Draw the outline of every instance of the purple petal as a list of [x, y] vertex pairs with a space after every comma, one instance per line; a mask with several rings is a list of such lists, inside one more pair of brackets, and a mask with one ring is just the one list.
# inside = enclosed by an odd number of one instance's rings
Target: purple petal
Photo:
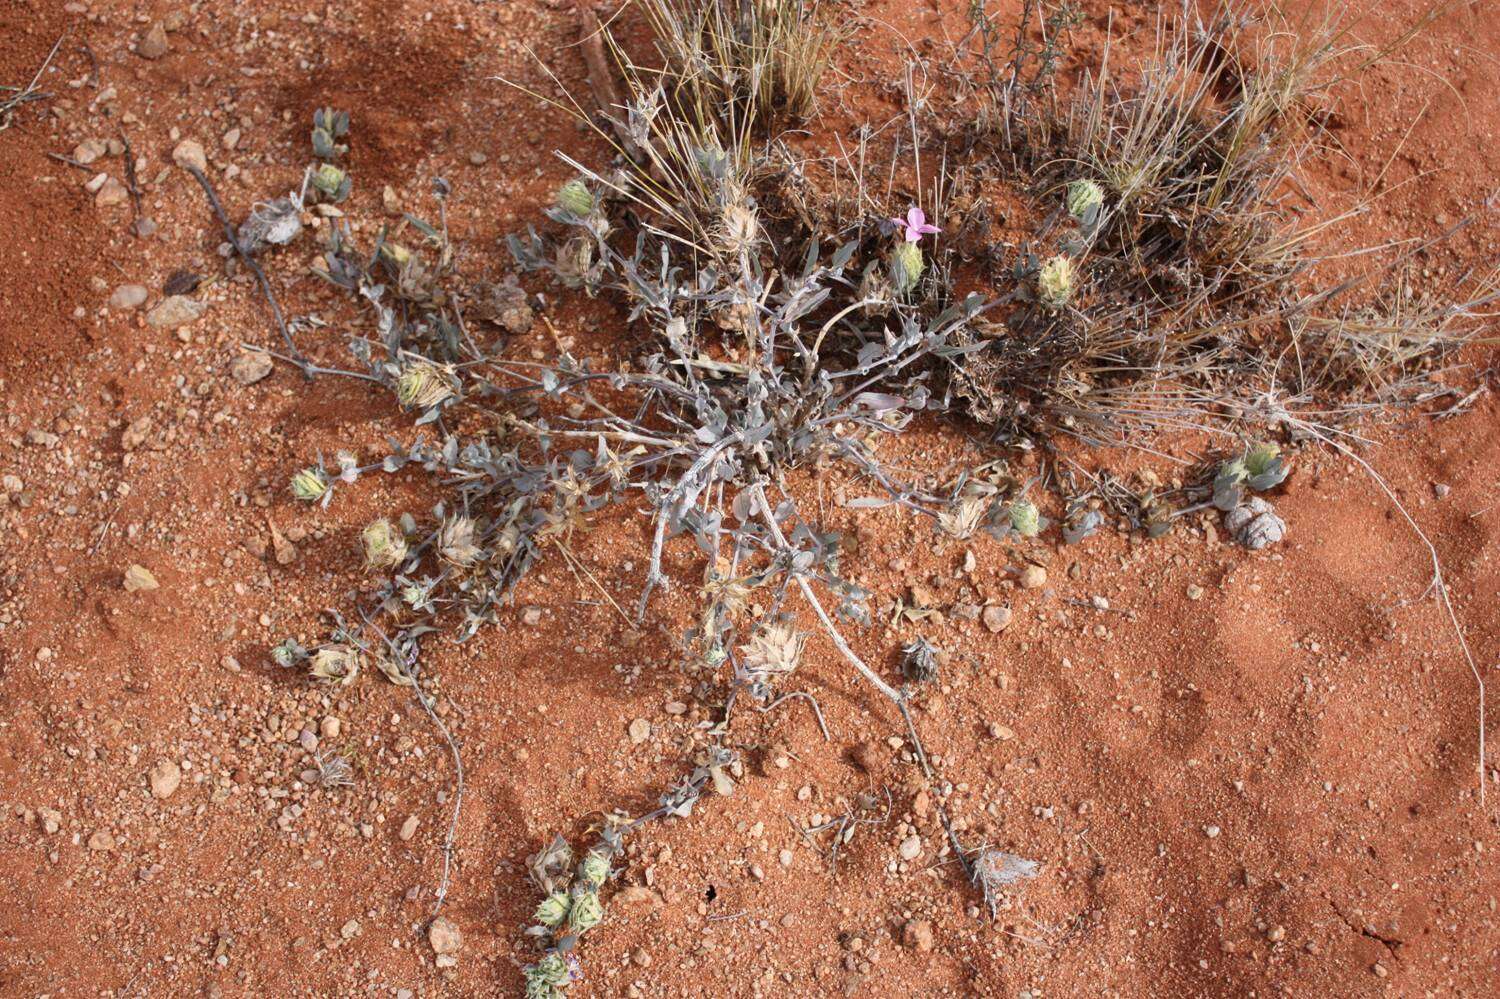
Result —
[[924, 224], [917, 228], [919, 232], [925, 234], [937, 234], [943, 231], [940, 228], [934, 225], [924, 223]]
[[908, 224], [906, 220], [899, 217], [891, 217], [888, 221], [894, 224], [899, 229], [905, 229]]
[[926, 224], [926, 215], [920, 207], [913, 205], [909, 210], [907, 217], [908, 223], [914, 228], [919, 229]]
[[908, 226], [905, 230], [905, 240], [910, 243], [916, 243], [920, 242], [922, 235], [918, 228]]

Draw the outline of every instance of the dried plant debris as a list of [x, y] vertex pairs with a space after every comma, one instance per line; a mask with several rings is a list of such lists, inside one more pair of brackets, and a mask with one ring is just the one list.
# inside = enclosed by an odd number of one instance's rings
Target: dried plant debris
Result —
[[1225, 527], [1238, 543], [1250, 550], [1258, 550], [1280, 542], [1286, 534], [1286, 524], [1275, 512], [1271, 504], [1259, 497], [1251, 497], [1224, 515]]
[[972, 879], [981, 890], [993, 917], [997, 915], [1000, 902], [1006, 890], [1036, 877], [1040, 872], [1040, 863], [1013, 854], [992, 848], [981, 848], [971, 862]]

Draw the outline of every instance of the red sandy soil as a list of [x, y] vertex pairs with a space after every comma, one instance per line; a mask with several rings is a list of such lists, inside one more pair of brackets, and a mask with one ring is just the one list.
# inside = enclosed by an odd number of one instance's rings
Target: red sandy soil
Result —
[[[535, 946], [521, 932], [536, 901], [523, 861], [557, 831], [578, 837], [603, 810], [645, 811], [700, 745], [714, 678], [685, 670], [672, 642], [688, 619], [690, 586], [675, 586], [646, 630], [635, 633], [560, 561], [544, 563], [504, 622], [464, 646], [430, 645], [426, 669], [463, 751], [467, 783], [446, 914], [464, 933], [456, 967], [437, 968], [427, 936], [455, 776], [445, 747], [409, 693], [373, 678], [332, 690], [270, 665], [265, 649], [288, 633], [316, 642], [320, 614], [359, 587], [354, 539], [369, 517], [432, 504], [418, 480], [362, 481], [323, 511], [293, 504], [284, 482], [320, 451], [371, 454], [410, 424], [383, 393], [346, 379], [305, 380], [286, 366], [250, 387], [229, 376], [240, 343], [274, 344], [263, 302], [243, 274], [225, 279], [219, 231], [197, 186], [169, 160], [178, 136], [201, 140], [231, 216], [298, 183], [314, 106], [352, 110], [353, 215], [380, 220], [384, 186], [421, 211], [434, 175], [453, 182], [452, 224], [468, 270], [497, 279], [506, 270], [500, 236], [530, 219], [566, 170], [550, 153], [598, 154], [571, 123], [491, 79], [500, 73], [550, 90], [528, 48], [582, 93], [583, 71], [567, 6], [538, 2], [5, 3], [0, 8], [0, 83], [24, 83], [64, 32], [43, 102], [24, 107], [0, 138], [0, 475], [0, 651], [0, 993], [9, 996], [516, 995]], [[634, 839], [606, 922], [585, 939], [582, 995], [1495, 996], [1500, 975], [1500, 787], [1493, 727], [1478, 800], [1475, 684], [1428, 589], [1427, 555], [1392, 505], [1357, 466], [1329, 452], [1303, 451], [1278, 507], [1291, 526], [1286, 544], [1256, 555], [1227, 544], [1205, 519], [1149, 544], [1108, 531], [1077, 547], [945, 543], [894, 510], [832, 518], [859, 541], [856, 570], [883, 606], [924, 586], [940, 615], [856, 633], [860, 652], [890, 671], [900, 644], [926, 633], [953, 654], [917, 713], [965, 835], [1041, 861], [1043, 871], [990, 922], [952, 863], [892, 711], [816, 637], [797, 681], [820, 700], [833, 738], [825, 743], [804, 701], [738, 716], [732, 739], [746, 760], [737, 790]], [[1381, 182], [1371, 209], [1347, 226], [1349, 246], [1429, 237], [1475, 210], [1500, 176], [1500, 19], [1482, 3], [1458, 2], [1389, 59], [1338, 88], [1337, 147], [1310, 164], [1308, 184], [1330, 212]], [[1500, 409], [1488, 391], [1462, 416], [1371, 425], [1365, 450], [1440, 549], [1459, 619], [1494, 691], [1499, 688]], [[844, 9], [856, 30], [829, 99], [841, 104], [896, 63], [901, 35], [931, 54], [963, 28], [962, 4], [854, 3]], [[645, 519], [620, 509], [573, 542], [578, 559], [612, 591], [634, 595], [644, 579]], [[332, 361], [355, 314], [305, 273], [317, 241], [306, 235], [269, 265], [286, 308], [331, 320], [307, 342]], [[133, 147], [151, 238], [132, 236], [130, 204], [100, 208], [84, 186], [98, 171], [124, 176], [117, 154], [81, 170], [46, 156], [124, 134]], [[794, 828], [886, 788], [890, 819], [860, 828], [834, 872]], [[203, 273], [207, 315], [178, 334], [143, 322], [170, 273]], [[1422, 258], [1435, 277], [1495, 259], [1495, 227], [1477, 224]], [[1396, 0], [1353, 18], [1353, 38], [1376, 46], [1396, 38], [1426, 7]], [[553, 317], [582, 350], [609, 355], [618, 320], [605, 306]], [[354, 763], [353, 788], [308, 789], [306, 732]], [[899, 460], [936, 469], [973, 454], [959, 436], [937, 429], [903, 443]], [[1015, 622], [998, 635], [952, 611], [989, 602], [1011, 606]], [[170, 22], [170, 52], [151, 61], [133, 51], [156, 18]], [[152, 289], [145, 309], [110, 309], [111, 291], [132, 281]], [[169, 760], [182, 776], [173, 794], [153, 797], [149, 772]], [[161, 588], [127, 593], [121, 579], [132, 563], [150, 568]], [[1043, 588], [1015, 586], [1022, 554], [1047, 566]], [[804, 483], [809, 497], [858, 487], [834, 475]], [[1103, 36], [1105, 6], [1090, 3], [1086, 49]], [[1140, 9], [1115, 17], [1117, 35], [1151, 26]], [[668, 558], [686, 582], [697, 564], [685, 546]], [[648, 719], [653, 734], [633, 747], [626, 725]], [[1488, 355], [1476, 354], [1466, 385], [1482, 384]], [[541, 323], [514, 350], [545, 346]], [[897, 847], [914, 835], [922, 852], [902, 861]]]

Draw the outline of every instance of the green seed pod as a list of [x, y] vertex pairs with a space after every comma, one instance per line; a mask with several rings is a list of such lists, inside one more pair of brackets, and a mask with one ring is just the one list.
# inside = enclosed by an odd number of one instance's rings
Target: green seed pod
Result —
[[367, 568], [378, 570], [389, 569], [400, 563], [405, 558], [407, 551], [407, 542], [401, 532], [387, 519], [381, 518], [368, 525], [363, 531], [361, 536]]
[[608, 855], [596, 850], [590, 850], [579, 864], [578, 872], [581, 879], [586, 883], [596, 888], [601, 885], [608, 879], [610, 872], [610, 859]]
[[562, 185], [555, 193], [555, 204], [563, 210], [581, 218], [588, 216], [594, 211], [596, 204], [594, 197], [584, 182], [578, 179], [573, 179]]
[[915, 288], [925, 269], [925, 263], [922, 252], [918, 244], [904, 241], [897, 244], [890, 256], [891, 283], [902, 294], [909, 293]]
[[555, 928], [561, 925], [567, 917], [570, 907], [570, 898], [566, 892], [554, 892], [545, 898], [538, 906], [533, 917], [536, 921], [549, 928]]
[[1025, 537], [1034, 537], [1041, 531], [1041, 517], [1038, 509], [1035, 504], [1028, 500], [1019, 500], [1011, 505], [1009, 512], [1009, 517], [1012, 527], [1020, 534]]
[[406, 365], [398, 376], [396, 390], [398, 401], [405, 408], [427, 409], [449, 398], [454, 394], [448, 378], [438, 366], [422, 362]]
[[1068, 185], [1066, 195], [1066, 206], [1069, 213], [1075, 220], [1084, 221], [1092, 216], [1103, 203], [1104, 193], [1101, 187], [1093, 180], [1084, 179], [1072, 181]]
[[290, 487], [294, 496], [298, 499], [310, 502], [315, 501], [323, 497], [329, 488], [329, 483], [325, 475], [319, 470], [315, 468], [307, 468], [298, 472], [292, 477]]
[[1064, 255], [1056, 255], [1045, 262], [1038, 273], [1037, 282], [1038, 295], [1043, 304], [1053, 308], [1058, 308], [1066, 304], [1073, 295], [1075, 282], [1074, 269], [1071, 259]]
[[574, 892], [568, 918], [568, 931], [573, 934], [582, 934], [600, 923], [604, 914], [602, 904], [596, 890], [584, 890]]

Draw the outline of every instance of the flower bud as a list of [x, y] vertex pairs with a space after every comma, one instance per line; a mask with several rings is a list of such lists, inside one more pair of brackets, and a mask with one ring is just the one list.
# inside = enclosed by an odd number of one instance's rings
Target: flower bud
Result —
[[568, 931], [573, 934], [582, 934], [600, 923], [603, 918], [603, 907], [596, 890], [574, 891], [568, 918]]
[[907, 294], [915, 288], [925, 268], [925, 264], [922, 252], [917, 243], [904, 241], [897, 244], [890, 256], [891, 282], [900, 293]]
[[427, 409], [451, 397], [454, 393], [448, 378], [441, 368], [429, 363], [419, 362], [405, 366], [398, 377], [396, 387], [397, 401], [405, 408]]
[[1075, 220], [1085, 221], [1103, 204], [1104, 192], [1094, 180], [1082, 179], [1073, 181], [1068, 184], [1066, 195], [1066, 206], [1069, 213]]
[[380, 248], [380, 255], [391, 265], [399, 270], [408, 264], [412, 258], [411, 251], [399, 243], [389, 242], [382, 242]]
[[388, 519], [382, 518], [368, 525], [363, 531], [361, 536], [367, 568], [378, 570], [389, 569], [400, 563], [405, 557], [407, 550], [407, 543], [403, 534]]
[[563, 184], [555, 193], [555, 204], [563, 210], [581, 218], [588, 216], [593, 212], [596, 204], [594, 197], [584, 182], [578, 179], [572, 179]]
[[290, 487], [294, 496], [298, 499], [310, 502], [315, 501], [323, 497], [329, 488], [329, 483], [326, 477], [318, 468], [305, 468], [297, 473], [292, 477]]
[[1038, 295], [1043, 304], [1053, 308], [1058, 308], [1066, 304], [1074, 294], [1075, 274], [1071, 259], [1064, 255], [1057, 255], [1046, 261], [1038, 272], [1037, 283]]
[[533, 917], [539, 923], [549, 928], [555, 928], [561, 925], [567, 917], [570, 907], [570, 899], [567, 893], [558, 891], [548, 895], [538, 906]]

